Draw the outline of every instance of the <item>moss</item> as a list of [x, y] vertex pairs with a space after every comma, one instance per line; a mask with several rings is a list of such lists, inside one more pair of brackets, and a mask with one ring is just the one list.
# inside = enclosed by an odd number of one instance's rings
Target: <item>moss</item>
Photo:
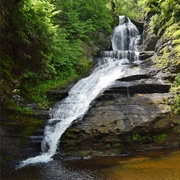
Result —
[[114, 147], [122, 147], [121, 143], [115, 143], [111, 145]]
[[74, 150], [78, 150], [77, 143], [77, 141], [76, 140], [72, 140], [68, 139], [64, 141], [63, 142], [63, 149], [65, 149], [69, 151]]
[[[180, 57], [180, 45], [177, 45], [175, 48], [175, 49], [177, 52], [177, 56]], [[178, 63], [180, 63], [179, 61]], [[180, 44], [180, 43], [179, 42], [179, 44]]]
[[[3, 125], [9, 127], [13, 127], [11, 133], [10, 131], [7, 135], [7, 137], [13, 137], [13, 141], [19, 143], [19, 145], [25, 141], [26, 141], [28, 136], [35, 132], [36, 130], [42, 126], [43, 120], [40, 119], [23, 117], [14, 118], [14, 115], [8, 117], [8, 121], [3, 122]], [[15, 129], [14, 127], [15, 125]]]
[[91, 155], [91, 152], [87, 150], [81, 150], [80, 152], [79, 150], [78, 156], [79, 154], [84, 157]]
[[79, 130], [74, 127], [70, 127], [72, 128], [68, 128], [63, 135], [62, 139], [64, 136], [65, 138], [63, 139], [67, 138], [66, 139], [70, 138], [69, 139], [71, 138], [76, 139], [77, 134], [78, 136]]
[[162, 50], [162, 55], [159, 56], [154, 59], [154, 60], [157, 64], [158, 67], [161, 68], [164, 66], [166, 66], [169, 60], [170, 52], [168, 50], [168, 46], [165, 46]]
[[176, 38], [180, 38], [180, 30], [176, 30], [179, 28], [177, 28], [178, 24], [176, 25], [175, 25], [174, 29], [175, 27], [175, 32], [173, 33], [173, 37]]
[[28, 107], [21, 107], [17, 105], [14, 99], [10, 99], [6, 101], [5, 106], [8, 110], [14, 112], [16, 116], [19, 115], [17, 116], [31, 115], [35, 115], [35, 112], [31, 109]]
[[180, 74], [179, 72], [175, 78], [174, 82], [171, 88], [171, 91], [175, 93], [174, 97], [171, 102], [170, 101], [173, 110], [175, 114], [179, 114], [180, 112]]
[[40, 120], [29, 119], [23, 126], [22, 130], [20, 134], [21, 134], [20, 138], [18, 140], [19, 143], [21, 143], [25, 141], [29, 135], [30, 135], [34, 132], [35, 132], [38, 127], [42, 125], [42, 121]]
[[160, 135], [156, 135], [152, 137], [153, 139], [156, 143], [163, 143], [167, 138], [168, 137], [167, 134], [158, 134]]
[[178, 93], [179, 94], [175, 94], [173, 102], [173, 109], [175, 114], [179, 114], [180, 112], [180, 94]]
[[108, 142], [106, 143], [111, 142], [119, 142], [120, 140], [120, 139], [116, 137], [112, 137], [108, 136], [104, 138], [103, 141]]
[[140, 140], [141, 136], [136, 132], [135, 131], [132, 135], [132, 139], [133, 141], [137, 141]]
[[111, 149], [112, 147], [113, 146], [109, 143], [107, 143], [107, 145], [106, 143], [104, 147], [108, 149]]
[[168, 25], [166, 29], [165, 27], [165, 31], [162, 36], [163, 44], [167, 43], [167, 45], [160, 51], [158, 56], [153, 59], [153, 60], [157, 65], [159, 68], [166, 67], [166, 66], [170, 67], [176, 65], [177, 67], [180, 62], [179, 63], [180, 51], [180, 41], [179, 36], [180, 38], [180, 32], [179, 28], [180, 24], [178, 23], [174, 23], [172, 26]]
[[153, 135], [149, 134], [141, 134], [136, 131], [135, 131], [130, 135], [129, 135], [126, 137], [127, 141], [127, 142], [131, 143], [135, 142], [133, 143], [137, 142], [136, 143], [138, 142], [143, 144], [144, 143], [153, 143], [153, 142], [157, 143], [161, 143], [165, 141], [167, 139], [168, 135], [164, 133], [160, 134]]

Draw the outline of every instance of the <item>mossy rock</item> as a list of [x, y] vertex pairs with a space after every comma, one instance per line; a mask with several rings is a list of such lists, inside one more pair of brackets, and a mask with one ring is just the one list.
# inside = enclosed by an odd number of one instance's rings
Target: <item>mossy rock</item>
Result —
[[79, 154], [84, 157], [86, 157], [92, 154], [91, 151], [86, 150], [83, 150], [79, 151]]
[[108, 143], [104, 145], [104, 148], [107, 149], [111, 149], [112, 147], [113, 146], [109, 143]]
[[113, 143], [112, 145], [113, 149], [115, 146], [115, 148], [120, 147], [122, 147], [122, 144], [120, 143]]
[[107, 136], [109, 137], [105, 137], [103, 140], [106, 142], [112, 142], [112, 143], [116, 142], [120, 142], [120, 139], [116, 137]]

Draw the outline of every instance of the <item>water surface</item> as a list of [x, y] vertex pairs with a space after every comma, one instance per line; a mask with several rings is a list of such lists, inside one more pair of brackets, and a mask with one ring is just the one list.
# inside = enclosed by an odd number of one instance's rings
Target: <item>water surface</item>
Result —
[[135, 156], [121, 157], [101, 157], [85, 160], [73, 160], [69, 161], [55, 160], [50, 162], [46, 164], [37, 164], [33, 166], [28, 166], [21, 169], [13, 172], [9, 174], [2, 178], [2, 180], [180, 180], [180, 150], [175, 151], [163, 151], [140, 154]]

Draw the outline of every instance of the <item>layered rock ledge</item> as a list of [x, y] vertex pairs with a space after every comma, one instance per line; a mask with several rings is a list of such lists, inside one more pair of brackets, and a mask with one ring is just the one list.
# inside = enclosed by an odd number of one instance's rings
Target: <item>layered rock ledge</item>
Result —
[[66, 156], [79, 156], [86, 157], [108, 155], [118, 155], [164, 148], [179, 147], [180, 142], [179, 119], [179, 115], [171, 115], [171, 107], [166, 100], [166, 98], [169, 102], [173, 95], [170, 91], [170, 83], [160, 76], [159, 71], [154, 72], [154, 66], [147, 67], [143, 62], [140, 66], [141, 70], [140, 74], [132, 75], [119, 79], [108, 89], [97, 98], [93, 103], [90, 109], [81, 121], [77, 121], [70, 127], [66, 131], [61, 138], [60, 147], [61, 152]]

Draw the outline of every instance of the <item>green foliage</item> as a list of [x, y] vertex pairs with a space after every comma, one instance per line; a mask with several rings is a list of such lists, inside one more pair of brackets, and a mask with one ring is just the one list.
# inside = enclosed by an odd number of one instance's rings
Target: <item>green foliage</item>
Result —
[[175, 79], [174, 83], [174, 87], [179, 88], [180, 86], [180, 73], [178, 73]]
[[167, 139], [168, 135], [166, 134], [161, 134], [153, 136], [153, 140], [158, 143], [162, 143]]
[[141, 137], [140, 134], [139, 134], [136, 132], [135, 131], [132, 135], [132, 141], [138, 141], [140, 138]]
[[[12, 72], [12, 68], [14, 65], [14, 63], [12, 59], [7, 55], [5, 55], [1, 50], [0, 52], [0, 56], [1, 60], [0, 67], [0, 74], [1, 78], [0, 83], [0, 92], [1, 100], [2, 102], [7, 100], [8, 99], [8, 95], [12, 92], [13, 88], [12, 88], [16, 83], [16, 81], [14, 81], [14, 74], [10, 73]], [[7, 82], [8, 80], [8, 84]]]
[[[158, 67], [163, 68], [161, 67], [171, 66], [175, 65], [176, 67], [176, 72], [179, 72], [180, 66], [180, 59], [179, 61], [180, 55], [180, 38], [179, 33], [180, 33], [179, 29], [180, 25], [179, 23], [173, 23], [173, 26], [170, 26], [166, 28], [162, 38], [165, 45], [166, 42], [166, 46], [164, 46], [159, 54], [154, 60], [156, 63]], [[154, 23], [151, 20], [152, 24]]]
[[165, 29], [172, 25], [174, 23], [175, 23], [179, 22], [180, 18], [179, 19], [180, 11], [180, 5], [178, 5], [178, 1], [176, 0], [167, 0], [161, 1], [163, 0], [154, 1], [152, 0], [145, 4], [148, 8], [149, 13], [150, 11], [156, 13], [151, 19], [151, 23], [150, 23], [152, 28], [156, 34], [162, 35], [164, 33]]
[[[19, 136], [17, 137], [18, 139], [17, 138], [18, 143], [22, 143], [26, 141], [27, 141], [27, 137], [37, 130], [39, 128], [40, 128], [43, 122], [42, 120], [38, 119], [30, 118], [26, 118], [26, 120], [21, 124], [22, 128], [19, 133]], [[20, 118], [21, 120], [21, 117]]]
[[130, 142], [143, 142], [141, 143], [146, 142], [144, 143], [151, 142], [162, 143], [167, 139], [168, 135], [163, 133], [162, 134], [150, 135], [152, 134], [143, 135], [135, 131], [134, 130], [131, 136], [127, 136], [127, 141]]
[[[161, 38], [163, 42], [163, 44], [167, 45], [163, 47], [158, 55], [155, 59], [156, 63], [160, 68], [165, 67], [176, 67], [176, 73], [177, 73], [179, 72], [180, 68], [180, 59], [179, 61], [180, 55], [180, 29], [179, 31], [180, 25], [179, 21], [180, 19], [180, 7], [177, 0], [159, 0], [157, 1], [150, 1], [147, 5], [149, 9], [147, 10], [150, 12], [154, 12], [155, 14], [156, 15], [152, 16], [150, 24], [151, 28], [156, 35], [157, 33], [157, 37]], [[179, 78], [180, 80], [179, 74], [177, 74], [177, 76], [171, 89], [173, 91], [175, 91], [175, 95], [173, 101], [171, 103], [173, 111], [177, 114], [180, 112], [180, 98], [179, 89], [180, 91], [179, 82]], [[168, 71], [168, 68], [166, 68], [166, 71]]]
[[180, 94], [179, 91], [176, 95], [175, 93], [173, 105], [174, 112], [175, 114], [179, 114], [180, 112]]
[[144, 15], [143, 15], [145, 12], [145, 7], [147, 7], [147, 3], [150, 1], [146, 0], [127, 0], [129, 1], [125, 0], [110, 0], [108, 4], [108, 7], [112, 9], [113, 13], [115, 13], [117, 15], [125, 15], [129, 17], [129, 18], [134, 20], [138, 20], [142, 21], [144, 17]]
[[105, 144], [105, 148], [110, 149], [112, 148], [112, 145], [110, 143], [106, 143], [108, 144]]
[[95, 31], [102, 31], [107, 33], [111, 32], [111, 29], [110, 24], [112, 20], [110, 13], [110, 11], [106, 6], [107, 0], [98, 0], [94, 1], [90, 0], [82, 1], [84, 0], [76, 0], [78, 1], [72, 0], [61, 0], [56, 2], [56, 6], [60, 8], [61, 12], [60, 16], [59, 17], [61, 20], [64, 26], [69, 31], [70, 29], [70, 36], [74, 33], [80, 33], [79, 36], [84, 35], [79, 39], [84, 38], [83, 36], [90, 37], [91, 37], [92, 33], [90, 32]]
[[[2, 6], [2, 10], [0, 15], [1, 31], [0, 36], [2, 45], [1, 50], [1, 64], [2, 62], [1, 71], [1, 75], [3, 78], [1, 84], [3, 88], [0, 92], [4, 102], [11, 96], [13, 89], [19, 89], [21, 94], [29, 100], [39, 102], [40, 106], [43, 107], [47, 105], [44, 93], [50, 88], [59, 84], [62, 84], [78, 77], [86, 74], [91, 64], [86, 59], [86, 55], [83, 49], [83, 43], [88, 43], [91, 39], [92, 32], [96, 31], [92, 18], [80, 19], [81, 12], [75, 8], [73, 10], [75, 4], [82, 8], [83, 3], [81, 0], [73, 2], [73, 6], [68, 6], [73, 1], [59, 1], [59, 2], [48, 0], [47, 1], [41, 0], [37, 0], [7, 1], [3, 0], [1, 4]], [[105, 4], [101, 4], [105, 9]], [[95, 18], [96, 22], [99, 20]], [[64, 16], [66, 20], [63, 20]], [[107, 21], [107, 26], [109, 26]]]
[[35, 114], [33, 110], [32, 110], [28, 107], [21, 107], [16, 104], [15, 100], [11, 99], [8, 99], [6, 102], [6, 106], [8, 110], [15, 112], [15, 114], [27, 115], [31, 115]]
[[175, 114], [179, 114], [180, 112], [180, 73], [178, 73], [176, 77], [172, 87], [171, 90], [175, 92], [176, 92], [174, 96], [174, 98], [172, 104], [173, 109]]

